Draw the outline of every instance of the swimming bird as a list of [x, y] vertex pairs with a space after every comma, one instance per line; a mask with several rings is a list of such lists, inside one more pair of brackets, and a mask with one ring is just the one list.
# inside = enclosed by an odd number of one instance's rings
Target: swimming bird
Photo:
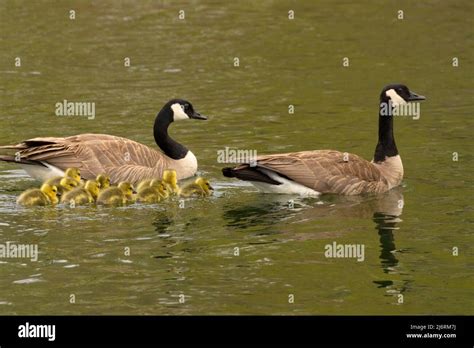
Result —
[[307, 195], [316, 195], [327, 193], [346, 195], [354, 195], [366, 193], [378, 193], [387, 191], [399, 185], [403, 178], [403, 165], [395, 141], [393, 133], [393, 119], [394, 111], [404, 107], [410, 102], [423, 100], [426, 98], [411, 91], [403, 84], [393, 84], [384, 87], [380, 95], [378, 140], [372, 162], [370, 162], [354, 154], [346, 153], [333, 150], [318, 150], [257, 156], [256, 163], [245, 163], [232, 168], [223, 168], [223, 175], [227, 177], [234, 177], [251, 183], [264, 192]]
[[118, 205], [125, 204], [133, 201], [133, 194], [134, 192], [133, 187], [130, 183], [126, 182], [120, 182], [118, 186], [110, 187], [100, 192], [97, 201], [98, 204]]
[[157, 203], [165, 199], [169, 196], [168, 190], [166, 186], [161, 180], [154, 179], [148, 187], [144, 187], [138, 191], [137, 198], [137, 202], [146, 203]]
[[151, 182], [157, 179], [145, 179], [147, 180], [142, 180], [136, 187], [136, 191], [139, 192], [144, 189], [150, 187]]
[[62, 188], [60, 187], [60, 183], [63, 178], [71, 178], [79, 183], [80, 183], [81, 179], [81, 174], [79, 169], [77, 168], [67, 168], [65, 171], [63, 176], [57, 176], [47, 179], [44, 183], [49, 185], [56, 186], [57, 186], [58, 189], [61, 194], [62, 192]]
[[62, 195], [66, 193], [67, 192], [71, 191], [81, 184], [80, 183], [72, 178], [70, 177], [63, 177], [60, 181], [58, 187], [57, 185], [58, 191], [58, 193]]
[[185, 197], [189, 197], [193, 196], [204, 197], [209, 196], [211, 195], [213, 190], [214, 190], [207, 179], [200, 177], [199, 177], [192, 183], [187, 185], [180, 189], [179, 195]]
[[83, 187], [78, 187], [73, 190], [66, 193], [61, 197], [61, 203], [73, 205], [80, 205], [84, 204], [93, 203], [96, 201], [99, 194], [99, 186], [97, 182], [93, 180], [88, 180]]
[[99, 186], [100, 190], [103, 190], [109, 187], [110, 187], [110, 176], [106, 174], [101, 173], [95, 179]]
[[197, 160], [194, 154], [184, 146], [171, 138], [168, 134], [168, 127], [172, 122], [189, 119], [207, 120], [207, 118], [196, 111], [190, 102], [182, 99], [172, 99], [166, 103], [156, 117], [154, 125], [154, 137], [157, 144], [163, 152], [126, 138], [103, 134], [82, 134], [63, 138], [53, 137], [42, 137], [30, 139], [14, 145], [1, 146], [0, 149], [8, 149], [16, 151], [16, 155], [0, 155], [0, 160], [20, 164], [29, 175], [43, 181], [56, 176], [64, 176], [64, 170], [69, 167], [75, 167], [80, 169], [82, 177], [88, 180], [96, 178], [100, 173], [109, 173], [112, 184], [124, 181], [134, 184], [146, 179], [155, 178], [161, 178], [165, 169], [175, 169], [179, 179], [193, 176], [197, 170]]
[[54, 205], [58, 203], [57, 190], [56, 186], [52, 186], [47, 184], [43, 184], [40, 189], [35, 188], [27, 190], [20, 195], [17, 200], [17, 204], [28, 206], [39, 206]]
[[168, 191], [172, 194], [178, 194], [180, 189], [177, 183], [178, 182], [176, 170], [165, 170], [163, 173], [163, 183], [168, 187]]

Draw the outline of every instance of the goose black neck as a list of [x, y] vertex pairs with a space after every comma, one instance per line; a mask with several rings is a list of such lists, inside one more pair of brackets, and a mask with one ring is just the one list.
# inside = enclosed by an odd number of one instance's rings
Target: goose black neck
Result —
[[162, 109], [158, 114], [155, 120], [154, 129], [154, 137], [157, 144], [164, 153], [169, 157], [175, 160], [181, 159], [185, 157], [189, 149], [172, 139], [168, 134], [168, 129], [169, 125], [173, 122], [173, 117], [170, 111], [166, 109]]
[[[393, 133], [393, 117], [390, 109], [390, 115], [384, 115], [388, 112], [382, 112], [384, 109], [383, 102], [381, 102], [379, 112], [379, 121], [378, 142], [375, 151], [374, 158], [374, 162], [383, 162], [385, 159], [385, 157], [390, 157], [398, 155], [398, 150], [395, 141]], [[391, 108], [390, 104], [388, 107]]]

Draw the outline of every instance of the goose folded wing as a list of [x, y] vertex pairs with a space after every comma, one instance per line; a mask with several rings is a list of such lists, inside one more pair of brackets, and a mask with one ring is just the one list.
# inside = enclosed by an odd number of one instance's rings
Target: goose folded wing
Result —
[[35, 138], [24, 141], [25, 147], [20, 152], [21, 157], [28, 160], [46, 162], [63, 170], [70, 167], [78, 167], [81, 171], [81, 176], [88, 180], [94, 178], [101, 173], [106, 173], [110, 175], [113, 183], [120, 181], [128, 181], [135, 182], [142, 179], [160, 176], [162, 169], [165, 165], [165, 159], [162, 153], [147, 146], [125, 138], [100, 134], [83, 134], [64, 138]]
[[275, 155], [259, 156], [257, 159], [257, 166], [273, 171], [298, 183], [322, 193], [333, 193], [349, 195], [358, 194], [362, 192], [378, 192], [382, 191], [387, 183], [385, 179], [381, 174], [378, 168], [371, 163], [354, 154], [346, 154], [338, 151], [328, 150], [321, 150], [317, 151], [310, 151], [291, 153], [280, 155]]

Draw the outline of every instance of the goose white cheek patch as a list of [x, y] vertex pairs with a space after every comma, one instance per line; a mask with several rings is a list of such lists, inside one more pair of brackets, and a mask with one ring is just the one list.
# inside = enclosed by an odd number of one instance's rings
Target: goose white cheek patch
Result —
[[399, 95], [398, 95], [394, 89], [390, 89], [386, 91], [386, 96], [388, 96], [391, 100], [393, 106], [405, 105], [408, 103]]
[[183, 109], [179, 103], [176, 103], [170, 106], [173, 112], [173, 120], [175, 121], [189, 119], [189, 117], [183, 110]]

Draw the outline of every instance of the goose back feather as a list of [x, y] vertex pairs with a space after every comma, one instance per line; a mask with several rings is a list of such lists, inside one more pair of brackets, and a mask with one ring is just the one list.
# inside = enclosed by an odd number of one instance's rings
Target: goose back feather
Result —
[[245, 168], [259, 172], [265, 176], [265, 172], [260, 169], [265, 169], [305, 186], [319, 193], [330, 193], [346, 195], [355, 195], [367, 192], [373, 192], [375, 193], [387, 191], [391, 186], [396, 186], [397, 182], [389, 182], [384, 175], [384, 170], [378, 165], [370, 162], [354, 154], [343, 153], [335, 150], [316, 150], [281, 154], [267, 155], [257, 157], [257, 167], [252, 167], [248, 164], [243, 164], [233, 169], [235, 176], [239, 177], [238, 172]]

